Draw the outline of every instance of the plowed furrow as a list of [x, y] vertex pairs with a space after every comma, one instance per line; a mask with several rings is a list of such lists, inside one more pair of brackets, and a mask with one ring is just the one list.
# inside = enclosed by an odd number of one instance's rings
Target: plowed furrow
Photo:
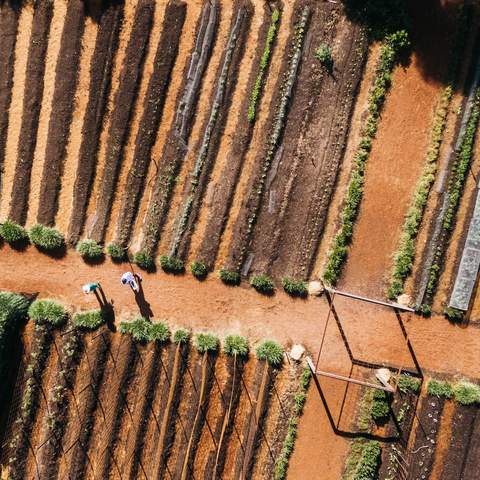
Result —
[[102, 124], [110, 90], [113, 61], [117, 49], [120, 26], [123, 18], [123, 6], [112, 1], [102, 13], [99, 24], [95, 47], [90, 66], [90, 80], [88, 100], [82, 127], [82, 138], [72, 200], [72, 213], [68, 229], [68, 238], [70, 242], [76, 243], [82, 233], [88, 200], [92, 186]]
[[115, 98], [109, 126], [104, 168], [97, 197], [96, 211], [89, 236], [98, 241], [102, 241], [105, 233], [115, 192], [115, 186], [117, 179], [124, 145], [130, 122], [131, 115], [136, 96], [138, 84], [147, 47], [150, 29], [153, 17], [154, 2], [150, 0], [140, 0], [137, 7], [133, 26], [126, 52], [119, 85]]
[[129, 171], [117, 222], [116, 243], [126, 247], [130, 239], [141, 196], [145, 185], [145, 181], [151, 158], [151, 150], [155, 141], [164, 106], [171, 75], [177, 56], [181, 33], [186, 13], [186, 4], [176, 1], [168, 4], [166, 8], [162, 31], [153, 63], [154, 67], [143, 103], [143, 112], [138, 129], [133, 156], [133, 162]]
[[47, 0], [43, 0], [36, 3], [34, 10], [27, 64], [25, 74], [25, 85], [23, 93], [23, 107], [14, 178], [13, 177], [9, 217], [13, 220], [21, 224], [25, 223], [27, 215], [32, 164], [36, 146], [38, 125], [43, 96], [44, 84], [43, 80], [45, 69], [46, 55], [50, 25], [53, 13], [53, 4]]
[[73, 111], [75, 92], [77, 83], [81, 41], [84, 29], [84, 2], [80, 0], [69, 0], [62, 33], [60, 50], [56, 65], [55, 76], [55, 87], [50, 115], [44, 165], [40, 190], [39, 206], [37, 216], [37, 222], [47, 225], [53, 225], [58, 205], [58, 198], [69, 131]]

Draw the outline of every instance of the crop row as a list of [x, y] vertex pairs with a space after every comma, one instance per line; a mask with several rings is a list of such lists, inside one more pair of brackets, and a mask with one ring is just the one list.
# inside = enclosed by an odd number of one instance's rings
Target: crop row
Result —
[[450, 105], [457, 81], [468, 34], [471, 17], [471, 9], [464, 6], [458, 20], [459, 27], [451, 54], [451, 59], [447, 74], [447, 84], [444, 88], [438, 105], [436, 109], [431, 134], [430, 144], [427, 151], [425, 165], [413, 196], [412, 202], [407, 212], [403, 226], [398, 248], [394, 258], [391, 279], [387, 294], [391, 301], [403, 293], [404, 283], [406, 279], [410, 274], [413, 267], [415, 252], [415, 242], [422, 220], [424, 211], [428, 201], [431, 188], [435, 180], [442, 141]]
[[232, 269], [234, 273], [240, 273], [251, 239], [264, 192], [267, 175], [280, 144], [286, 120], [290, 100], [292, 96], [299, 65], [302, 57], [303, 44], [310, 15], [310, 7], [305, 6], [302, 10], [294, 31], [289, 57], [288, 68], [280, 90], [278, 104], [267, 141], [267, 150], [263, 158], [260, 173], [254, 184], [247, 200], [245, 209], [236, 222], [234, 229], [234, 245], [229, 256], [227, 271]]
[[354, 157], [354, 164], [341, 216], [341, 226], [334, 239], [323, 276], [324, 280], [329, 284], [334, 285], [340, 275], [342, 267], [347, 257], [348, 247], [352, 239], [354, 224], [358, 214], [362, 198], [366, 163], [369, 157], [372, 146], [372, 142], [376, 134], [380, 118], [381, 111], [391, 84], [391, 74], [401, 55], [410, 44], [406, 30], [400, 30], [387, 36], [384, 40], [369, 97], [368, 102], [368, 115], [362, 129], [362, 136]]
[[196, 43], [187, 68], [184, 73], [185, 78], [183, 88], [183, 93], [177, 102], [176, 115], [163, 151], [162, 158], [152, 191], [142, 231], [143, 236], [140, 251], [136, 256], [136, 262], [142, 267], [151, 267], [153, 263], [153, 258], [167, 214], [169, 200], [171, 196], [177, 173], [185, 157], [192, 124], [192, 120], [199, 96], [202, 79], [210, 58], [216, 34], [220, 7], [217, 1], [205, 3], [197, 30]]

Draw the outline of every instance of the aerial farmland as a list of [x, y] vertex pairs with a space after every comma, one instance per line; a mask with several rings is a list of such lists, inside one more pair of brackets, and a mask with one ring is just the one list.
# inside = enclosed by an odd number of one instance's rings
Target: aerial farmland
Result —
[[480, 153], [480, 2], [464, 0], [1, 0], [0, 5], [0, 406], [0, 480], [202, 479], [207, 480], [478, 480], [480, 476]]

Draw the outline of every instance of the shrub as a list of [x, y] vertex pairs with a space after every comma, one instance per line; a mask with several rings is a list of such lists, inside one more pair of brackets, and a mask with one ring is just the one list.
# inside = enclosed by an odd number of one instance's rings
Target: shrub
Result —
[[52, 299], [40, 299], [34, 301], [30, 306], [28, 310], [28, 315], [35, 323], [42, 324], [49, 324], [53, 326], [61, 326], [67, 319], [67, 312], [62, 304]]
[[420, 380], [416, 378], [410, 376], [404, 375], [402, 375], [399, 380], [398, 385], [399, 390], [403, 393], [407, 393], [409, 391], [415, 394], [418, 394], [420, 389]]
[[223, 268], [221, 268], [219, 272], [219, 276], [223, 283], [227, 284], [228, 285], [236, 286], [240, 285], [241, 277], [239, 273], [234, 271], [230, 271]]
[[321, 44], [315, 51], [314, 56], [321, 64], [324, 67], [328, 70], [331, 71], [333, 67], [333, 60], [332, 51], [330, 47], [325, 44]]
[[122, 334], [130, 334], [135, 342], [147, 342], [150, 338], [150, 327], [151, 323], [145, 318], [140, 316], [132, 320], [128, 321], [124, 321], [120, 322], [120, 327], [119, 329]]
[[276, 35], [278, 22], [280, 13], [278, 9], [273, 9], [271, 17], [271, 24], [268, 31], [264, 48], [260, 63], [259, 69], [252, 92], [248, 108], [247, 117], [249, 122], [253, 123], [256, 116], [256, 108], [261, 91], [265, 74], [269, 64], [269, 58], [270, 60], [272, 46]]
[[384, 391], [375, 389], [373, 396], [372, 410], [371, 411], [372, 417], [376, 423], [383, 423], [388, 417], [390, 413], [390, 396]]
[[449, 382], [430, 379], [427, 389], [428, 394], [433, 396], [444, 397], [450, 399], [453, 395], [453, 391], [452, 387]]
[[197, 278], [198, 279], [204, 279], [207, 275], [207, 270], [206, 266], [202, 263], [197, 261], [193, 261], [190, 266], [190, 270], [193, 276]]
[[30, 230], [29, 235], [31, 242], [41, 250], [49, 251], [62, 250], [65, 246], [65, 241], [64, 237], [60, 232], [53, 228], [44, 226], [39, 224], [35, 224], [37, 225], [32, 226]]
[[9, 220], [6, 220], [4, 223], [0, 224], [0, 235], [7, 243], [15, 245], [16, 244], [20, 244], [28, 241], [29, 238], [28, 233], [25, 228], [20, 225]]
[[160, 258], [160, 264], [163, 270], [168, 273], [179, 274], [184, 272], [184, 262], [177, 257], [172, 256], [162, 255]]
[[105, 322], [105, 320], [100, 309], [93, 310], [76, 312], [73, 319], [73, 323], [76, 327], [89, 330], [94, 330], [96, 329]]
[[274, 366], [278, 366], [282, 364], [283, 358], [283, 347], [274, 341], [270, 340], [264, 340], [256, 349], [256, 355], [257, 359], [267, 361], [270, 365]]
[[161, 343], [165, 343], [169, 340], [170, 336], [170, 330], [168, 324], [164, 321], [157, 321], [159, 322], [150, 323], [148, 335], [150, 341]]
[[286, 277], [282, 279], [282, 285], [286, 293], [294, 297], [303, 297], [307, 296], [308, 292], [307, 284], [305, 281], [292, 279]]
[[115, 261], [119, 262], [125, 260], [127, 257], [127, 249], [115, 243], [110, 243], [107, 247], [107, 252], [114, 262]]
[[139, 251], [134, 255], [133, 259], [134, 263], [144, 270], [148, 271], [152, 271], [155, 270], [155, 263], [153, 257], [146, 252], [144, 251]]
[[194, 344], [197, 349], [199, 353], [215, 352], [218, 350], [219, 342], [218, 337], [211, 333], [199, 333], [195, 335]]
[[95, 241], [91, 239], [87, 239], [79, 242], [76, 247], [76, 251], [85, 259], [90, 260], [94, 260], [102, 258], [104, 255], [103, 247]]
[[462, 405], [480, 404], [480, 386], [466, 381], [461, 381], [456, 384], [453, 388], [453, 392], [455, 400]]
[[237, 356], [235, 355], [242, 356], [247, 356], [249, 350], [247, 338], [243, 336], [231, 334], [226, 336], [224, 340], [223, 351], [228, 355]]
[[425, 317], [430, 317], [432, 312], [430, 305], [426, 304], [421, 304], [417, 309], [416, 307], [416, 312]]
[[364, 445], [360, 459], [353, 478], [355, 480], [373, 480], [377, 478], [378, 471], [381, 458], [381, 448], [378, 441], [370, 441]]
[[254, 275], [250, 280], [250, 285], [254, 287], [258, 292], [265, 294], [272, 294], [274, 291], [274, 284], [272, 279], [268, 276], [264, 274]]
[[449, 307], [445, 309], [444, 313], [446, 317], [450, 320], [454, 322], [462, 322], [464, 319], [464, 312], [461, 310], [451, 307]]
[[184, 344], [188, 343], [190, 337], [190, 333], [187, 329], [180, 328], [175, 331], [173, 337], [173, 342], [179, 344], [184, 343]]

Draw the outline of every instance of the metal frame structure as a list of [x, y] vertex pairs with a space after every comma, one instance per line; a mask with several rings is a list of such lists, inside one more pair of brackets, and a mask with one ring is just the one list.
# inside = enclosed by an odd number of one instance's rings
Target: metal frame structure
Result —
[[[332, 427], [337, 434], [355, 437], [356, 433], [340, 431], [339, 426], [347, 395], [349, 385], [354, 384], [395, 394], [401, 373], [406, 373], [423, 381], [423, 374], [412, 347], [401, 316], [402, 312], [414, 313], [414, 309], [395, 303], [389, 303], [334, 289], [326, 286], [324, 292], [329, 305], [329, 309], [316, 362], [315, 365], [311, 357], [306, 359], [327, 412]], [[415, 370], [406, 368], [402, 365], [398, 367], [392, 365], [371, 363], [355, 357], [350, 346], [339, 316], [335, 308], [334, 301], [337, 295], [359, 301], [390, 308], [394, 311], [407, 349], [415, 366]], [[332, 316], [334, 319], [351, 363], [351, 367], [348, 376], [326, 370], [319, 367], [321, 356], [325, 343], [326, 333]], [[335, 423], [319, 381], [319, 377], [325, 377], [344, 382], [346, 386], [340, 411], [339, 417]], [[372, 383], [360, 378], [356, 378], [352, 376], [354, 366], [362, 367], [371, 369], [388, 368], [394, 375], [393, 385], [383, 385]], [[399, 437], [391, 437], [387, 438], [381, 437], [382, 440], [398, 441]], [[394, 420], [400, 432], [400, 427], [395, 418]]]

